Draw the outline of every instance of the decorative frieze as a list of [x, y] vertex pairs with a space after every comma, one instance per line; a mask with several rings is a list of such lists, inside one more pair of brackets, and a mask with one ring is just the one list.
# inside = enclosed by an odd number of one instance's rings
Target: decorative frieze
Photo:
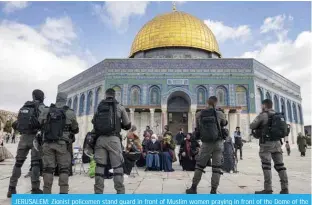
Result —
[[167, 85], [189, 85], [189, 80], [187, 79], [167, 79]]

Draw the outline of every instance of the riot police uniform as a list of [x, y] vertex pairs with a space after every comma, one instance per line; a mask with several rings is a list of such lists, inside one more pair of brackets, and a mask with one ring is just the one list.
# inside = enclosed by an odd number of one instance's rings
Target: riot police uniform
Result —
[[[186, 194], [197, 194], [197, 187], [201, 179], [203, 173], [205, 173], [204, 169], [205, 169], [212, 156], [212, 165], [211, 190], [210, 194], [216, 194], [222, 172], [221, 172], [223, 145], [223, 139], [219, 139], [213, 142], [206, 139], [210, 136], [203, 136], [200, 134], [202, 145], [199, 152], [199, 156], [196, 161], [196, 165], [194, 175], [192, 182], [192, 187], [186, 190]], [[223, 112], [217, 110], [216, 115], [219, 125], [226, 126], [227, 121]], [[199, 130], [202, 112], [196, 113], [196, 126]], [[206, 109], [215, 109], [211, 105]]]
[[[120, 137], [120, 130], [116, 130], [110, 134], [105, 135], [101, 135], [97, 137], [94, 148], [94, 159], [96, 162], [95, 177], [94, 194], [103, 194], [104, 188], [104, 171], [108, 164], [108, 156], [112, 168], [114, 173], [113, 175], [114, 187], [118, 194], [123, 194], [125, 193], [123, 164], [124, 162], [123, 156], [123, 152]], [[128, 117], [128, 115], [124, 107], [120, 104], [116, 104], [116, 121], [121, 124], [121, 128], [128, 130], [131, 128], [131, 123]], [[111, 99], [115, 100], [112, 96], [102, 101], [99, 106], [107, 99]], [[94, 124], [96, 114], [95, 113], [92, 123]]]
[[[11, 198], [12, 194], [16, 194], [16, 187], [19, 179], [21, 175], [21, 168], [25, 161], [30, 150], [31, 150], [31, 178], [32, 194], [41, 194], [43, 190], [40, 190], [40, 172], [41, 156], [39, 152], [33, 146], [33, 141], [37, 133], [38, 129], [26, 130], [28, 131], [21, 132], [21, 136], [18, 145], [15, 164], [13, 168], [12, 175], [10, 179], [9, 188], [7, 195], [8, 198]], [[43, 103], [44, 93], [40, 90], [33, 90], [33, 96], [34, 100], [31, 102], [38, 104], [37, 113], [38, 117], [45, 107]], [[18, 121], [15, 121], [12, 126], [15, 131], [18, 127]]]
[[280, 139], [267, 138], [263, 139], [263, 133], [268, 125], [269, 118], [269, 114], [273, 114], [276, 112], [272, 109], [268, 109], [267, 111], [260, 113], [250, 125], [250, 129], [255, 130], [260, 130], [256, 133], [260, 133], [259, 140], [260, 149], [259, 154], [261, 160], [264, 177], [264, 190], [254, 192], [257, 194], [269, 194], [273, 193], [272, 186], [271, 160], [273, 159], [275, 169], [278, 173], [280, 179], [281, 185], [281, 194], [288, 194], [288, 179], [286, 170], [285, 166], [283, 162], [282, 145]]
[[43, 126], [42, 130], [43, 134], [43, 143], [42, 147], [43, 157], [43, 182], [44, 180], [43, 193], [46, 194], [51, 194], [52, 185], [53, 181], [53, 174], [57, 165], [59, 168], [59, 178], [60, 194], [67, 194], [69, 189], [68, 181], [69, 175], [69, 167], [71, 163], [71, 154], [68, 148], [68, 144], [72, 143], [71, 138], [71, 133], [76, 134], [80, 131], [78, 125], [74, 111], [70, 109], [66, 106], [67, 94], [63, 93], [57, 93], [56, 105], [51, 105], [51, 107], [61, 108], [64, 110], [65, 118], [65, 126], [63, 130], [62, 135], [58, 140], [52, 141], [47, 140], [45, 136], [45, 125], [48, 120], [48, 116], [50, 112], [50, 108], [45, 108], [39, 118], [40, 122]]

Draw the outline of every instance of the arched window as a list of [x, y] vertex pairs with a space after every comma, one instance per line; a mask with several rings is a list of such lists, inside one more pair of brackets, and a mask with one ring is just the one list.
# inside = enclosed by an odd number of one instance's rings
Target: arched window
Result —
[[247, 93], [246, 95], [247, 91], [246, 88], [242, 86], [237, 86], [236, 91], [236, 106], [246, 106], [247, 104]]
[[292, 106], [293, 110], [293, 114], [294, 122], [297, 123], [298, 123], [298, 119], [296, 106], [293, 102], [293, 108]]
[[77, 95], [74, 99], [73, 105], [73, 109], [76, 115], [77, 113], [78, 99]]
[[70, 109], [72, 106], [72, 99], [70, 98], [67, 103], [67, 105]]
[[269, 92], [266, 92], [266, 99], [268, 99], [272, 100], [271, 96]]
[[218, 100], [218, 104], [221, 106], [227, 105], [227, 93], [225, 87], [221, 86], [220, 86], [216, 88], [216, 96]]
[[83, 93], [80, 97], [79, 104], [79, 115], [83, 115], [84, 111], [85, 100], [85, 96]]
[[87, 107], [86, 114], [89, 115], [93, 106], [93, 93], [91, 90], [88, 94], [87, 101]]
[[122, 95], [121, 88], [118, 86], [114, 86], [113, 88], [115, 91], [115, 98], [120, 104], [122, 101]]
[[206, 91], [203, 87], [199, 87], [197, 91], [197, 104], [200, 105], [204, 105], [206, 101]]
[[279, 101], [276, 95], [274, 97], [274, 109], [276, 112], [280, 112], [279, 105]]
[[140, 88], [137, 86], [135, 86], [131, 88], [131, 92], [130, 101], [131, 103], [129, 104], [134, 105], [139, 105], [140, 103]]
[[281, 99], [281, 111], [284, 115], [286, 121], [287, 119], [287, 114], [285, 108], [285, 103], [284, 99]]
[[261, 112], [263, 97], [263, 93], [261, 89], [259, 87], [257, 90], [256, 96], [256, 100], [255, 98], [256, 102], [256, 106], [257, 112]]
[[98, 105], [101, 100], [102, 87], [100, 87], [96, 89], [95, 97], [94, 108], [96, 112]]
[[150, 104], [152, 105], [156, 105], [160, 104], [160, 90], [157, 86], [153, 86], [150, 90]]
[[291, 106], [289, 101], [287, 101], [287, 106], [288, 118], [291, 123], [292, 121], [292, 115]]
[[300, 124], [304, 125], [303, 124], [303, 119], [301, 107], [302, 106], [298, 105], [298, 110], [299, 114]]

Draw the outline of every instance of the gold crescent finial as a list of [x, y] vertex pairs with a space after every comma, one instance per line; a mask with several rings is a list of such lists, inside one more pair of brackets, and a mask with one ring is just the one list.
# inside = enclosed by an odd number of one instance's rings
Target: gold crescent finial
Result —
[[176, 5], [175, 1], [172, 2], [173, 6], [173, 11], [176, 11]]

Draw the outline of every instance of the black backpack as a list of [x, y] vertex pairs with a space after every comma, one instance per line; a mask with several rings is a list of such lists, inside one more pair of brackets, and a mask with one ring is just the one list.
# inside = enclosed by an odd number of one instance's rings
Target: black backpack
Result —
[[53, 105], [50, 106], [49, 113], [48, 113], [46, 122], [45, 122], [43, 131], [44, 137], [44, 141], [52, 142], [60, 140], [63, 136], [63, 132], [66, 125], [66, 113], [65, 115], [66, 109], [64, 108], [58, 108]]
[[207, 109], [201, 111], [200, 119], [200, 123], [199, 130], [202, 142], [213, 142], [222, 139], [220, 126], [217, 120], [216, 111], [215, 109]]
[[121, 129], [121, 124], [119, 119], [117, 119], [117, 106], [118, 102], [116, 100], [112, 99], [106, 99], [101, 102], [98, 107], [93, 119], [93, 123], [95, 134], [98, 136], [103, 136], [103, 135], [107, 136], [111, 134], [115, 134], [120, 133]]
[[288, 126], [286, 123], [283, 113], [278, 113], [272, 114], [268, 113], [269, 116], [268, 123], [267, 131], [265, 135], [266, 137], [271, 139], [274, 140], [279, 140], [285, 137], [289, 134], [288, 131]]
[[36, 131], [36, 129], [40, 128], [40, 125], [38, 121], [39, 113], [39, 109], [38, 111], [39, 105], [39, 103], [37, 102], [31, 101], [27, 101], [19, 111], [17, 119], [17, 125], [16, 129], [21, 133], [27, 133]]

